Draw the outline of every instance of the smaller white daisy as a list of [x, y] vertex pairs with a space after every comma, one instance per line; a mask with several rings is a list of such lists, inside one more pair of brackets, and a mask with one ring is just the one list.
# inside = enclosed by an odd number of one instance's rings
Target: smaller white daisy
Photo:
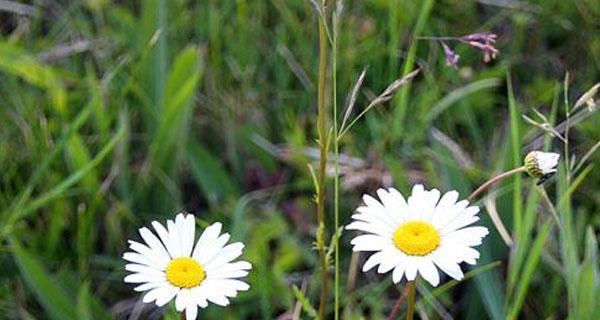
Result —
[[437, 268], [458, 281], [464, 277], [459, 264], [463, 262], [474, 265], [481, 254], [472, 247], [482, 244], [482, 240], [488, 233], [488, 229], [480, 226], [466, 227], [479, 220], [477, 206], [470, 206], [467, 200], [458, 201], [459, 195], [457, 191], [450, 191], [443, 195], [436, 189], [426, 191], [422, 185], [415, 185], [412, 190], [412, 194], [407, 200], [394, 188], [377, 190], [380, 201], [368, 195], [363, 195], [364, 206], [360, 206], [352, 217], [353, 221], [345, 229], [365, 231], [367, 234], [357, 236], [351, 242], [354, 251], [374, 252], [363, 265], [363, 272], [367, 271], [378, 265], [377, 273], [385, 273], [393, 270], [392, 277], [394, 283], [399, 283], [404, 276], [409, 281], [414, 281], [418, 273], [434, 287], [441, 282]]
[[133, 273], [125, 277], [124, 282], [140, 284], [133, 290], [142, 292], [147, 291], [143, 298], [144, 304], [153, 302], [158, 306], [163, 306], [174, 299], [177, 312], [185, 312], [186, 320], [197, 319], [198, 307], [205, 308], [211, 302], [221, 306], [228, 306], [230, 297], [235, 297], [238, 291], [247, 291], [250, 285], [237, 279], [246, 276], [252, 265], [245, 261], [231, 262], [241, 255], [244, 245], [240, 242], [225, 245], [231, 236], [227, 233], [221, 234], [222, 224], [215, 223], [206, 228], [194, 246], [195, 236], [195, 217], [191, 214], [184, 215], [179, 213], [174, 220], [167, 220], [166, 227], [155, 221], [151, 223], [158, 237], [147, 228], [140, 228], [139, 232], [145, 244], [129, 240], [131, 252], [124, 253], [123, 258], [130, 262], [124, 268]]
[[556, 168], [559, 162], [560, 154], [556, 153], [548, 152], [536, 151], [532, 151], [526, 155], [524, 161], [526, 170], [532, 177], [540, 178], [545, 175], [551, 174], [556, 172], [558, 170]]

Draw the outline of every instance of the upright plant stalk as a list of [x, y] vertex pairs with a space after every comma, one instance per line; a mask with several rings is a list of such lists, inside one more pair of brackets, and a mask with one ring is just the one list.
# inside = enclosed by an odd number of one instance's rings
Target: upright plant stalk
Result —
[[[336, 233], [333, 244], [334, 248], [334, 266], [335, 270], [334, 279], [334, 320], [339, 320], [339, 151], [337, 105], [337, 74], [336, 70], [337, 64], [337, 45], [338, 15], [334, 13], [333, 18], [332, 54], [332, 63], [331, 67], [332, 73], [332, 88], [333, 110], [333, 128], [334, 136], [333, 143], [334, 165], [334, 229]], [[337, 11], [339, 8], [335, 7]]]
[[407, 308], [406, 319], [409, 320], [413, 320], [414, 312], [415, 309], [416, 279], [413, 281], [409, 281], [407, 284]]
[[324, 240], [325, 236], [325, 200], [324, 202], [326, 166], [328, 151], [328, 141], [326, 125], [326, 107], [325, 100], [327, 57], [327, 38], [325, 26], [325, 0], [321, 1], [321, 7], [318, 24], [319, 36], [319, 58], [318, 81], [317, 120], [318, 139], [320, 151], [319, 165], [317, 179], [317, 220], [318, 218], [317, 244], [321, 266], [321, 287], [320, 294], [319, 315], [320, 319], [325, 319], [325, 309], [328, 293], [327, 255]]

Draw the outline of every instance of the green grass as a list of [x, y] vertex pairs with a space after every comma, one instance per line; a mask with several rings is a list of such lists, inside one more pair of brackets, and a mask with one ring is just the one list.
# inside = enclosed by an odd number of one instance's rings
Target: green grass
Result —
[[[199, 313], [205, 319], [273, 319], [287, 312], [300, 312], [300, 319], [318, 315], [321, 283], [319, 253], [314, 246], [317, 218], [310, 164], [318, 174], [317, 115], [319, 49], [318, 17], [309, 0], [278, 1], [127, 1], [89, 0], [32, 2], [39, 7], [31, 17], [0, 10], [0, 314], [9, 319], [112, 319], [131, 314], [139, 295], [122, 280], [125, 274], [122, 254], [139, 227], [182, 211], [195, 212], [200, 228], [220, 220], [235, 240], [246, 242], [244, 257], [255, 266], [247, 279], [253, 289], [238, 296], [227, 309], [212, 305]], [[353, 232], [342, 233], [337, 254], [334, 224], [346, 225], [361, 196], [389, 182], [405, 193], [417, 181], [444, 191], [455, 189], [464, 197], [494, 174], [518, 166], [541, 130], [524, 120], [522, 114], [536, 120], [534, 108], [544, 114], [554, 126], [589, 111], [584, 120], [571, 122], [568, 145], [546, 134], [539, 148], [564, 154], [558, 174], [539, 188], [526, 175], [510, 177], [496, 187], [493, 201], [515, 244], [510, 248], [503, 242], [484, 208], [481, 222], [491, 230], [482, 247], [478, 266], [466, 270], [466, 280], [456, 283], [445, 277], [438, 289], [418, 282], [417, 311], [433, 319], [451, 316], [462, 319], [597, 319], [600, 315], [599, 269], [597, 232], [600, 226], [600, 174], [596, 167], [600, 155], [592, 152], [584, 163], [579, 162], [600, 139], [600, 116], [584, 107], [572, 111], [575, 100], [600, 80], [600, 6], [597, 0], [514, 2], [516, 8], [465, 0], [344, 1], [334, 48], [328, 44], [324, 114], [328, 128], [320, 131], [321, 137], [339, 132], [348, 96], [363, 68], [367, 73], [348, 123], [394, 80], [420, 67], [419, 76], [396, 92], [392, 99], [371, 109], [328, 149], [340, 163], [339, 190], [331, 176], [324, 180], [325, 234], [330, 272], [325, 318], [334, 319], [336, 300], [340, 319], [381, 319], [388, 314], [402, 286], [394, 287], [390, 275], [351, 273], [366, 256], [352, 257], [349, 243]], [[490, 64], [481, 62], [481, 53], [464, 44], [449, 43], [461, 56], [458, 69], [447, 67], [440, 45], [414, 36], [457, 36], [480, 31], [498, 32], [499, 57]], [[346, 155], [364, 160], [367, 167], [344, 167]], [[72, 51], [68, 46], [82, 39], [88, 46]], [[178, 318], [172, 307], [163, 310], [167, 319]]]

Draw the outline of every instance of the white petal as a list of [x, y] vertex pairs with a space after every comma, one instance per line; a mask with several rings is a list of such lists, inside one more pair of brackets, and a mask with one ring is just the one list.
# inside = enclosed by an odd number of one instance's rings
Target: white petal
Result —
[[405, 269], [403, 264], [400, 264], [395, 267], [393, 272], [392, 277], [394, 283], [399, 283], [402, 279], [404, 272]]
[[188, 304], [191, 298], [191, 289], [186, 288], [182, 288], [177, 295], [175, 299], [175, 302], [176, 310], [180, 312], [183, 311]]
[[396, 228], [398, 224], [391, 225], [390, 222], [383, 221], [377, 216], [373, 214], [366, 212], [370, 209], [366, 207], [359, 207], [357, 210], [358, 213], [351, 216], [355, 222], [363, 222], [372, 225], [372, 228], [379, 230], [384, 233], [392, 233]]
[[148, 247], [140, 243], [130, 240], [129, 239], [130, 249], [137, 252], [142, 255], [146, 259], [151, 261], [152, 265], [150, 266], [163, 270], [170, 260], [167, 258], [155, 252]]
[[240, 280], [228, 279], [223, 280], [215, 279], [207, 279], [205, 285], [208, 287], [219, 288], [218, 292], [228, 297], [233, 297], [237, 296], [237, 291], [246, 291], [251, 287], [246, 283]]
[[126, 263], [125, 270], [137, 273], [140, 273], [155, 276], [164, 276], [164, 272], [155, 268], [149, 267], [144, 265], [136, 264], [127, 264]]
[[354, 238], [350, 243], [354, 246], [352, 251], [379, 251], [391, 244], [392, 244], [392, 239], [383, 237], [377, 235], [365, 234], [366, 235], [361, 235]]
[[207, 308], [208, 304], [206, 297], [206, 293], [205, 286], [201, 285], [196, 287], [192, 288], [192, 298], [196, 304], [202, 308]]
[[229, 305], [229, 299], [225, 296], [219, 293], [213, 292], [212, 292], [207, 296], [207, 300], [221, 306], [225, 306]]
[[[392, 220], [394, 226], [399, 224], [403, 222], [404, 220], [402, 213], [406, 211], [406, 204], [401, 202], [396, 196], [391, 194], [391, 193], [384, 189], [381, 188], [376, 191], [384, 207], [388, 217]], [[399, 198], [403, 201], [405, 199]]]
[[389, 213], [387, 208], [381, 203], [370, 195], [366, 194], [363, 197], [364, 206], [360, 206], [356, 211], [365, 215], [372, 220], [378, 221], [386, 225], [391, 228], [395, 227], [398, 223]]
[[446, 245], [454, 245], [469, 246], [469, 247], [481, 245], [483, 239], [489, 232], [487, 228], [480, 226], [475, 226], [473, 227], [469, 227], [454, 231], [446, 235], [442, 236], [441, 241]]
[[415, 280], [417, 274], [418, 264], [418, 258], [413, 256], [407, 256], [405, 266], [405, 274], [408, 281], [412, 281]]
[[393, 197], [393, 201], [398, 208], [399, 210], [398, 212], [403, 220], [406, 220], [408, 212], [408, 205], [404, 197], [403, 196], [397, 189], [393, 188], [389, 188], [388, 190], [391, 197]]
[[180, 240], [179, 231], [175, 223], [171, 220], [167, 220], [167, 226], [169, 238], [173, 248], [173, 255], [176, 257], [181, 257], [182, 255], [181, 245]]
[[194, 248], [192, 256], [197, 260], [201, 262], [204, 260], [199, 257], [206, 248], [205, 247], [212, 243], [216, 242], [219, 237], [220, 231], [221, 233], [222, 224], [217, 222], [207, 227], [203, 232], [197, 242]]
[[207, 271], [207, 278], [214, 279], [224, 279], [237, 278], [241, 278], [247, 276], [249, 272], [246, 270], [238, 270], [222, 271], [219, 267], [219, 269], [213, 271], [209, 273]]
[[227, 233], [222, 234], [224, 235], [219, 236], [216, 240], [212, 241], [207, 240], [197, 251], [193, 251], [195, 252], [194, 258], [198, 260], [202, 265], [208, 264], [211, 260], [215, 258], [224, 247], [227, 242], [230, 238], [230, 235]]
[[355, 221], [347, 225], [345, 229], [350, 230], [358, 230], [371, 233], [385, 237], [392, 238], [393, 230], [388, 228], [382, 228], [379, 226], [370, 223], [359, 221]]
[[168, 294], [168, 290], [166, 286], [161, 286], [149, 291], [143, 296], [143, 300], [141, 300], [145, 303], [149, 303], [155, 301], [158, 297], [163, 296]]
[[390, 246], [382, 251], [383, 257], [379, 266], [377, 272], [381, 274], [386, 273], [393, 269], [394, 267], [402, 262], [405, 256], [401, 251], [394, 247]]
[[439, 230], [455, 218], [459, 214], [468, 207], [469, 203], [466, 199], [458, 202], [453, 206], [445, 212], [440, 212], [436, 214], [434, 219], [430, 222]]
[[537, 164], [542, 173], [545, 174], [556, 172], [556, 168], [561, 154], [549, 152], [533, 151]]
[[373, 197], [367, 194], [363, 195], [363, 201], [366, 205], [367, 207], [376, 208], [377, 208], [379, 212], [385, 212], [385, 208], [382, 203], [381, 203]]
[[459, 229], [469, 225], [479, 220], [478, 214], [480, 210], [479, 207], [472, 206], [467, 208], [458, 214], [453, 220], [449, 222], [441, 228], [441, 234], [443, 235]]
[[448, 192], [443, 195], [435, 209], [431, 221], [435, 225], [437, 225], [436, 222], [438, 219], [442, 219], [444, 215], [448, 214], [449, 211], [451, 211], [459, 197], [459, 193], [453, 190]]
[[413, 186], [411, 196], [409, 196], [407, 200], [408, 208], [408, 215], [407, 220], [414, 220], [419, 219], [424, 209], [424, 205], [422, 202], [424, 192], [424, 188], [422, 184], [418, 184]]
[[162, 259], [169, 260], [170, 260], [170, 257], [165, 248], [161, 242], [148, 228], [144, 227], [139, 229], [139, 232], [142, 237], [146, 243], [156, 254], [160, 255]]
[[151, 289], [157, 288], [162, 286], [166, 286], [168, 285], [167, 281], [158, 281], [154, 282], [150, 282], [144, 283], [140, 285], [135, 287], [134, 290], [140, 292], [147, 291]]
[[418, 270], [425, 280], [427, 280], [432, 286], [436, 287], [440, 281], [439, 274], [435, 266], [429, 257], [421, 257], [419, 263]]
[[157, 306], [162, 306], [172, 300], [179, 290], [180, 289], [170, 285], [165, 285], [167, 286], [162, 286], [149, 291], [144, 295], [143, 300], [144, 303], [148, 303], [154, 301]]
[[228, 245], [218, 252], [212, 260], [208, 261], [205, 265], [206, 265], [205, 270], [212, 270], [221, 266], [226, 263], [230, 262], [240, 256], [244, 247], [243, 243], [239, 242]]
[[169, 302], [179, 293], [180, 289], [180, 288], [170, 285], [167, 287], [168, 293], [168, 294], [160, 296], [156, 301], [156, 305], [160, 307], [164, 306], [165, 305]]
[[152, 221], [152, 225], [160, 238], [166, 249], [171, 257], [172, 258], [176, 258], [177, 256], [172, 243], [171, 242], [170, 238], [169, 233], [165, 227], [157, 221]]
[[194, 320], [197, 318], [198, 310], [197, 304], [193, 301], [190, 301], [192, 302], [188, 304], [185, 309], [186, 315], [186, 320]]
[[181, 247], [181, 256], [191, 256], [192, 251], [194, 243], [195, 223], [194, 215], [188, 214], [185, 216], [181, 213], [176, 216], [176, 226], [179, 231], [179, 235]]
[[238, 262], [224, 264], [220, 267], [214, 270], [206, 270], [207, 278], [224, 279], [229, 278], [237, 278], [246, 276], [251, 268], [251, 264], [245, 261], [236, 261]]
[[367, 272], [375, 266], [381, 263], [382, 259], [384, 255], [381, 250], [371, 255], [366, 261], [363, 266], [363, 272]]
[[424, 220], [429, 221], [434, 212], [438, 199], [439, 201], [440, 194], [439, 190], [433, 189], [429, 191], [425, 191], [423, 185], [414, 185], [412, 193], [408, 200], [408, 209], [409, 215], [408, 220]]
[[432, 189], [426, 193], [426, 197], [424, 201], [425, 203], [425, 209], [422, 214], [423, 219], [426, 221], [431, 221], [432, 216], [433, 216], [436, 207], [441, 194], [439, 190], [435, 189]]
[[164, 276], [151, 275], [147, 274], [139, 273], [135, 273], [133, 274], [128, 275], [124, 278], [124, 282], [129, 283], [140, 283], [153, 282], [162, 281], [164, 280]]
[[455, 246], [443, 247], [440, 245], [439, 249], [443, 248], [444, 250], [448, 250], [452, 252], [452, 254], [457, 258], [456, 263], [465, 262], [469, 264], [475, 265], [477, 260], [480, 256], [479, 252], [474, 249], [469, 247]]
[[229, 301], [226, 296], [225, 296], [221, 293], [220, 288], [213, 283], [208, 282], [204, 284], [203, 285], [203, 286], [205, 290], [207, 300], [221, 306], [225, 306], [229, 305]]
[[139, 253], [131, 252], [127, 252], [123, 254], [123, 259], [131, 262], [140, 264], [148, 266], [156, 266], [156, 264], [151, 261], [152, 260], [146, 258], [140, 254]]
[[464, 275], [458, 264], [453, 261], [456, 259], [449, 257], [445, 257], [442, 252], [441, 254], [438, 249], [431, 254], [431, 255], [434, 262], [436, 266], [451, 277], [457, 280], [463, 280]]

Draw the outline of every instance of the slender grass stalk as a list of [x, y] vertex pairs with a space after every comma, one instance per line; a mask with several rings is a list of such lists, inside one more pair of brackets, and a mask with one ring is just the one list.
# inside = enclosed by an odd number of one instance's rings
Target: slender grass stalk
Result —
[[495, 176], [484, 183], [468, 196], [468, 200], [471, 201], [480, 193], [494, 184], [505, 178], [521, 172], [525, 172], [526, 168], [523, 166], [510, 170]]
[[317, 120], [318, 140], [320, 151], [319, 166], [317, 176], [317, 217], [318, 221], [317, 244], [321, 267], [321, 281], [319, 311], [319, 315], [320, 319], [325, 319], [325, 309], [328, 293], [328, 276], [327, 271], [328, 267], [327, 254], [324, 242], [325, 235], [325, 184], [326, 168], [328, 152], [328, 142], [326, 120], [327, 113], [325, 99], [326, 79], [327, 57], [327, 40], [325, 10], [325, 0], [320, 3], [321, 7], [321, 12], [318, 23], [319, 37], [319, 58], [318, 81]]
[[336, 12], [333, 16], [333, 22], [332, 45], [331, 53], [332, 59], [331, 67], [332, 77], [333, 120], [333, 131], [334, 135], [333, 144], [334, 166], [334, 229], [336, 233], [333, 244], [334, 248], [334, 266], [335, 270], [334, 279], [334, 320], [339, 320], [339, 141], [337, 138], [338, 132], [337, 97], [337, 46], [338, 22], [341, 2], [336, 3]]
[[571, 166], [569, 156], [569, 135], [570, 123], [569, 125], [570, 117], [570, 111], [569, 104], [568, 93], [569, 73], [566, 73], [564, 83], [564, 94], [565, 114], [566, 120], [565, 118], [566, 126], [564, 136], [564, 141], [563, 139], [564, 147], [563, 149], [564, 153], [564, 158], [566, 169], [566, 176], [567, 186], [571, 185], [570, 184], [571, 176]]
[[571, 113], [569, 99], [569, 89], [570, 75], [567, 71], [563, 84], [564, 103], [565, 113], [565, 128], [563, 146], [565, 169], [565, 174], [564, 191], [566, 194], [565, 203], [559, 202], [561, 213], [561, 220], [563, 228], [561, 234], [563, 262], [566, 271], [568, 306], [568, 311], [569, 315], [574, 315], [577, 296], [575, 282], [576, 284], [575, 270], [578, 270], [578, 257], [576, 249], [576, 241], [574, 235], [574, 230], [571, 203], [571, 197], [567, 190], [571, 186], [572, 168], [569, 153], [570, 146], [569, 141], [571, 121]]
[[408, 320], [412, 320], [414, 316], [415, 304], [416, 279], [413, 281], [409, 281], [407, 284], [407, 308], [406, 319]]

